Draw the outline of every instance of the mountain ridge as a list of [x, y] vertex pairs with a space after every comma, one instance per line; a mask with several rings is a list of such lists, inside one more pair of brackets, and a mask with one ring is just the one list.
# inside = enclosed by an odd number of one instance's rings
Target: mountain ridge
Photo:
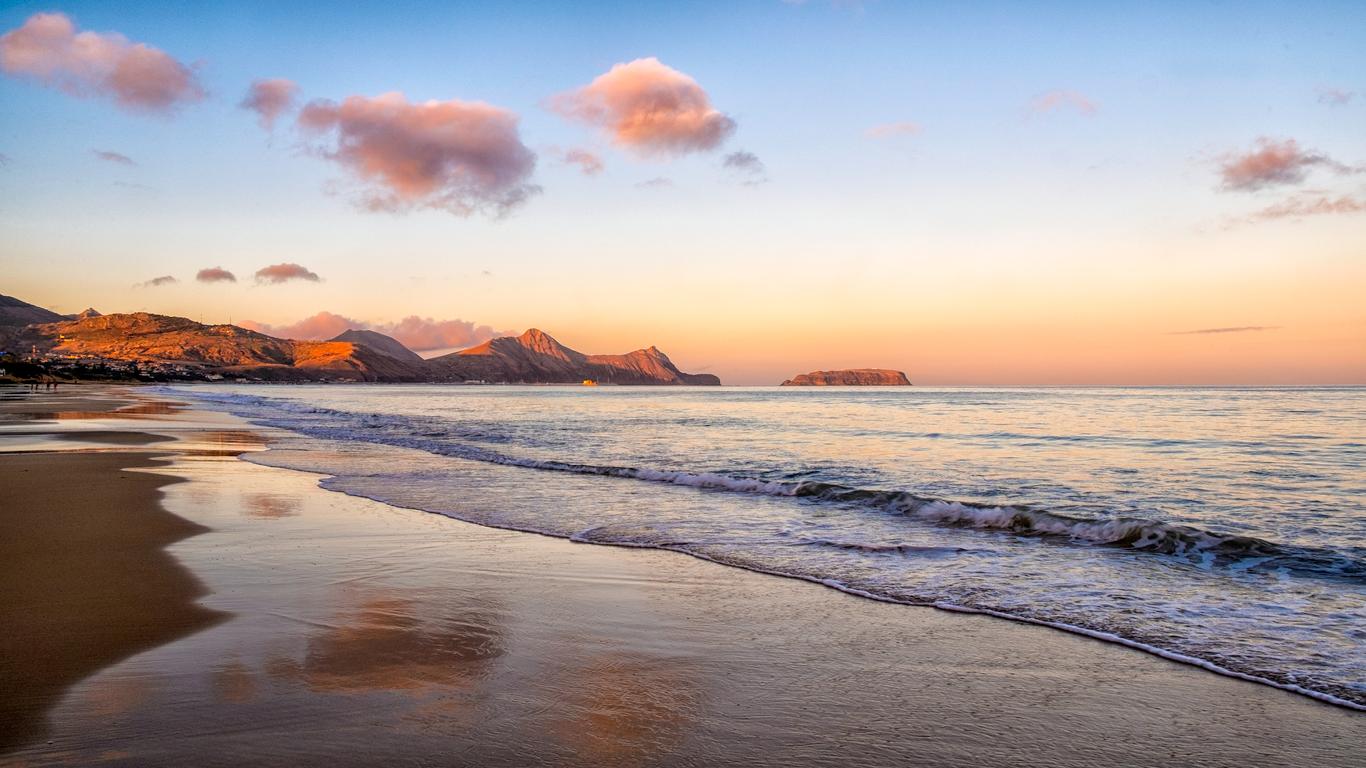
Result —
[[[135, 374], [148, 370], [170, 377], [212, 379], [232, 377], [268, 381], [459, 382], [566, 384], [591, 380], [602, 383], [644, 385], [719, 385], [719, 379], [709, 374], [691, 374], [680, 371], [664, 353], [653, 346], [620, 355], [590, 355], [571, 349], [536, 327], [518, 336], [499, 337], [469, 349], [427, 360], [391, 337], [371, 330], [348, 330], [327, 341], [282, 339], [231, 324], [203, 324], [187, 318], [143, 312], [102, 314], [87, 310], [73, 319], [6, 296], [0, 307], [0, 319], [13, 320], [0, 334], [0, 349], [22, 354], [37, 350], [47, 362], [68, 366], [117, 364]], [[40, 322], [20, 323], [31, 317]]]
[[532, 328], [517, 337], [498, 337], [471, 348], [434, 358], [428, 362], [464, 379], [504, 383], [576, 383], [586, 380], [610, 384], [649, 384], [715, 386], [720, 384], [719, 378], [710, 374], [688, 374], [679, 370], [665, 354], [653, 346], [618, 355], [590, 355], [569, 348], [538, 328]]

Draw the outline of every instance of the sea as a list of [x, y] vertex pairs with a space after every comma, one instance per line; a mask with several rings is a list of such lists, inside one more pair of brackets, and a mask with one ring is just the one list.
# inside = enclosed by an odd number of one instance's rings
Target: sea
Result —
[[321, 473], [323, 487], [426, 513], [594, 544], [665, 549], [738, 568], [811, 581], [866, 599], [985, 614], [1076, 633], [1356, 709], [1366, 709], [1366, 388], [757, 388], [362, 385], [195, 385], [165, 391], [282, 431], [272, 450], [248, 455], [250, 461]]

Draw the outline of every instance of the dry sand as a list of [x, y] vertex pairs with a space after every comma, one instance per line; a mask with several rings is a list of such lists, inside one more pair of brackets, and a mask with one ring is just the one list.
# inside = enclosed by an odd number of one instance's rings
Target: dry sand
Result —
[[[232, 457], [263, 446], [263, 433], [219, 415], [167, 414], [114, 424], [105, 417], [11, 424], [15, 430], [154, 431], [180, 440], [155, 446], [173, 460], [151, 467], [146, 447], [0, 435], [0, 441], [55, 447], [45, 454], [0, 455], [3, 479], [41, 472], [48, 480], [15, 482], [73, 494], [43, 507], [31, 496], [5, 496], [3, 544], [28, 550], [34, 571], [3, 571], [45, 622], [76, 622], [77, 650], [4, 687], [5, 696], [37, 707], [67, 691], [49, 710], [46, 739], [0, 724], [8, 741], [28, 740], [7, 759], [16, 764], [237, 765], [241, 764], [622, 765], [1360, 765], [1366, 756], [1366, 719], [1363, 715], [1046, 628], [866, 601], [814, 585], [735, 570], [666, 552], [599, 547], [486, 528], [318, 489], [315, 475], [258, 466]], [[0, 605], [10, 653], [32, 660], [46, 630], [18, 614], [8, 594]], [[108, 560], [113, 572], [83, 572], [106, 536], [140, 547], [138, 558]], [[143, 584], [165, 584], [162, 599], [97, 594], [107, 584]], [[28, 587], [31, 573], [48, 585]]]

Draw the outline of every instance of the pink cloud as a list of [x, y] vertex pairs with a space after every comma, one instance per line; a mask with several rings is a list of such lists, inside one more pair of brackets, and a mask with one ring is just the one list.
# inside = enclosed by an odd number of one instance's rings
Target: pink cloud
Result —
[[323, 340], [330, 339], [347, 330], [356, 329], [365, 329], [366, 325], [358, 321], [326, 311], [323, 311], [295, 323], [281, 326], [275, 326], [248, 320], [239, 324], [243, 327], [282, 338], [308, 340]]
[[1267, 187], [1302, 183], [1310, 169], [1316, 166], [1327, 167], [1341, 174], [1360, 172], [1360, 169], [1351, 168], [1322, 154], [1302, 150], [1295, 140], [1289, 139], [1278, 141], [1265, 137], [1257, 138], [1255, 149], [1245, 153], [1230, 153], [1221, 158], [1220, 171], [1224, 190], [1245, 191], [1254, 191]]
[[266, 130], [273, 130], [276, 120], [293, 107], [299, 90], [296, 84], [286, 79], [278, 78], [256, 80], [252, 82], [246, 95], [240, 103], [238, 107], [256, 112], [261, 126]]
[[1053, 89], [1037, 96], [1029, 103], [1028, 110], [1030, 114], [1041, 114], [1055, 111], [1065, 108], [1069, 108], [1086, 117], [1094, 116], [1098, 111], [1098, 106], [1084, 95], [1072, 90]]
[[238, 281], [233, 273], [220, 267], [200, 269], [196, 275], [196, 281], [206, 283], [229, 282], [234, 282]]
[[507, 331], [500, 332], [487, 325], [477, 325], [472, 322], [456, 319], [439, 321], [414, 315], [405, 318], [396, 323], [375, 325], [372, 329], [396, 338], [406, 346], [416, 351], [472, 346], [497, 336], [512, 335]]
[[1362, 213], [1366, 212], [1366, 201], [1345, 194], [1336, 198], [1320, 194], [1303, 194], [1262, 209], [1248, 216], [1247, 220], [1253, 222], [1321, 215]]
[[323, 340], [330, 339], [349, 329], [372, 330], [390, 336], [414, 351], [428, 351], [442, 349], [469, 347], [495, 337], [511, 334], [497, 331], [489, 326], [461, 320], [437, 320], [413, 315], [394, 323], [369, 323], [324, 311], [292, 324], [277, 326], [249, 321], [240, 324], [244, 327], [279, 337], [307, 340]]
[[570, 149], [560, 154], [560, 159], [564, 164], [577, 166], [582, 174], [591, 176], [600, 173], [604, 167], [603, 161], [595, 154], [589, 151], [581, 149]]
[[164, 52], [142, 43], [134, 43], [118, 33], [77, 32], [70, 18], [60, 13], [38, 13], [28, 18], [23, 25], [0, 36], [0, 68], [11, 74], [29, 77], [77, 97], [108, 97], [122, 108], [132, 111], [169, 112], [179, 105], [201, 100], [206, 94], [192, 70]]
[[516, 114], [484, 103], [453, 100], [409, 103], [401, 93], [389, 93], [376, 97], [350, 96], [340, 103], [315, 100], [304, 107], [297, 122], [308, 133], [335, 140], [335, 144], [322, 150], [323, 156], [339, 164], [368, 187], [361, 201], [368, 210], [401, 212], [418, 208], [440, 209], [463, 217], [483, 210], [505, 215], [541, 189], [529, 182], [537, 156], [521, 142]]
[[872, 126], [864, 133], [871, 138], [886, 138], [921, 134], [922, 129], [921, 125], [915, 122], [903, 121]]
[[281, 263], [259, 269], [254, 276], [257, 283], [266, 284], [279, 284], [295, 280], [301, 280], [313, 282], [318, 282], [322, 279], [315, 273], [296, 263]]
[[610, 135], [615, 143], [643, 155], [673, 155], [716, 149], [735, 131], [736, 121], [712, 107], [708, 95], [694, 79], [663, 64], [655, 57], [617, 64], [585, 86], [553, 98], [549, 106], [561, 115], [596, 126]]
[[1345, 106], [1354, 98], [1355, 92], [1345, 90], [1337, 88], [1325, 87], [1318, 89], [1318, 102], [1324, 104], [1331, 106]]

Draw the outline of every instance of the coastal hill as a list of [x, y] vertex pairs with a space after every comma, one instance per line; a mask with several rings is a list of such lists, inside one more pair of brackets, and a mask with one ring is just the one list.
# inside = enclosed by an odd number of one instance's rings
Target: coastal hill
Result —
[[0, 297], [0, 351], [26, 356], [37, 350], [46, 361], [79, 376], [78, 367], [123, 370], [128, 374], [149, 373], [164, 377], [201, 379], [234, 378], [269, 381], [463, 382], [514, 383], [579, 383], [589, 379], [599, 383], [671, 385], [720, 385], [715, 375], [683, 373], [654, 346], [621, 355], [587, 355], [564, 346], [544, 332], [533, 329], [517, 337], [501, 337], [460, 352], [425, 360], [393, 338], [371, 330], [349, 330], [326, 342], [282, 339], [233, 325], [206, 325], [184, 318], [142, 312], [102, 315], [89, 309], [73, 319], [9, 297]]
[[375, 331], [358, 329], [350, 329], [328, 340], [332, 342], [344, 342], [364, 345], [376, 351], [403, 362], [421, 366], [425, 363], [424, 359], [395, 339]]
[[784, 381], [780, 386], [912, 386], [904, 372], [887, 369], [844, 369], [829, 371], [815, 371], [795, 376], [791, 379]]
[[56, 357], [123, 362], [155, 367], [181, 369], [187, 374], [216, 375], [287, 381], [319, 380], [414, 381], [424, 379], [422, 367], [408, 365], [366, 345], [347, 342], [283, 340], [233, 325], [205, 325], [185, 318], [143, 313], [99, 315], [28, 326], [20, 340]]
[[602, 383], [631, 384], [720, 385], [720, 379], [711, 374], [688, 374], [682, 372], [655, 346], [620, 355], [590, 355], [568, 348], [543, 331], [533, 328], [516, 337], [500, 337], [471, 348], [428, 360], [434, 368], [460, 380], [473, 380], [490, 382], [573, 383], [590, 380]]
[[0, 295], [0, 326], [16, 326], [20, 327], [38, 323], [48, 323], [66, 320], [65, 316], [6, 295]]

